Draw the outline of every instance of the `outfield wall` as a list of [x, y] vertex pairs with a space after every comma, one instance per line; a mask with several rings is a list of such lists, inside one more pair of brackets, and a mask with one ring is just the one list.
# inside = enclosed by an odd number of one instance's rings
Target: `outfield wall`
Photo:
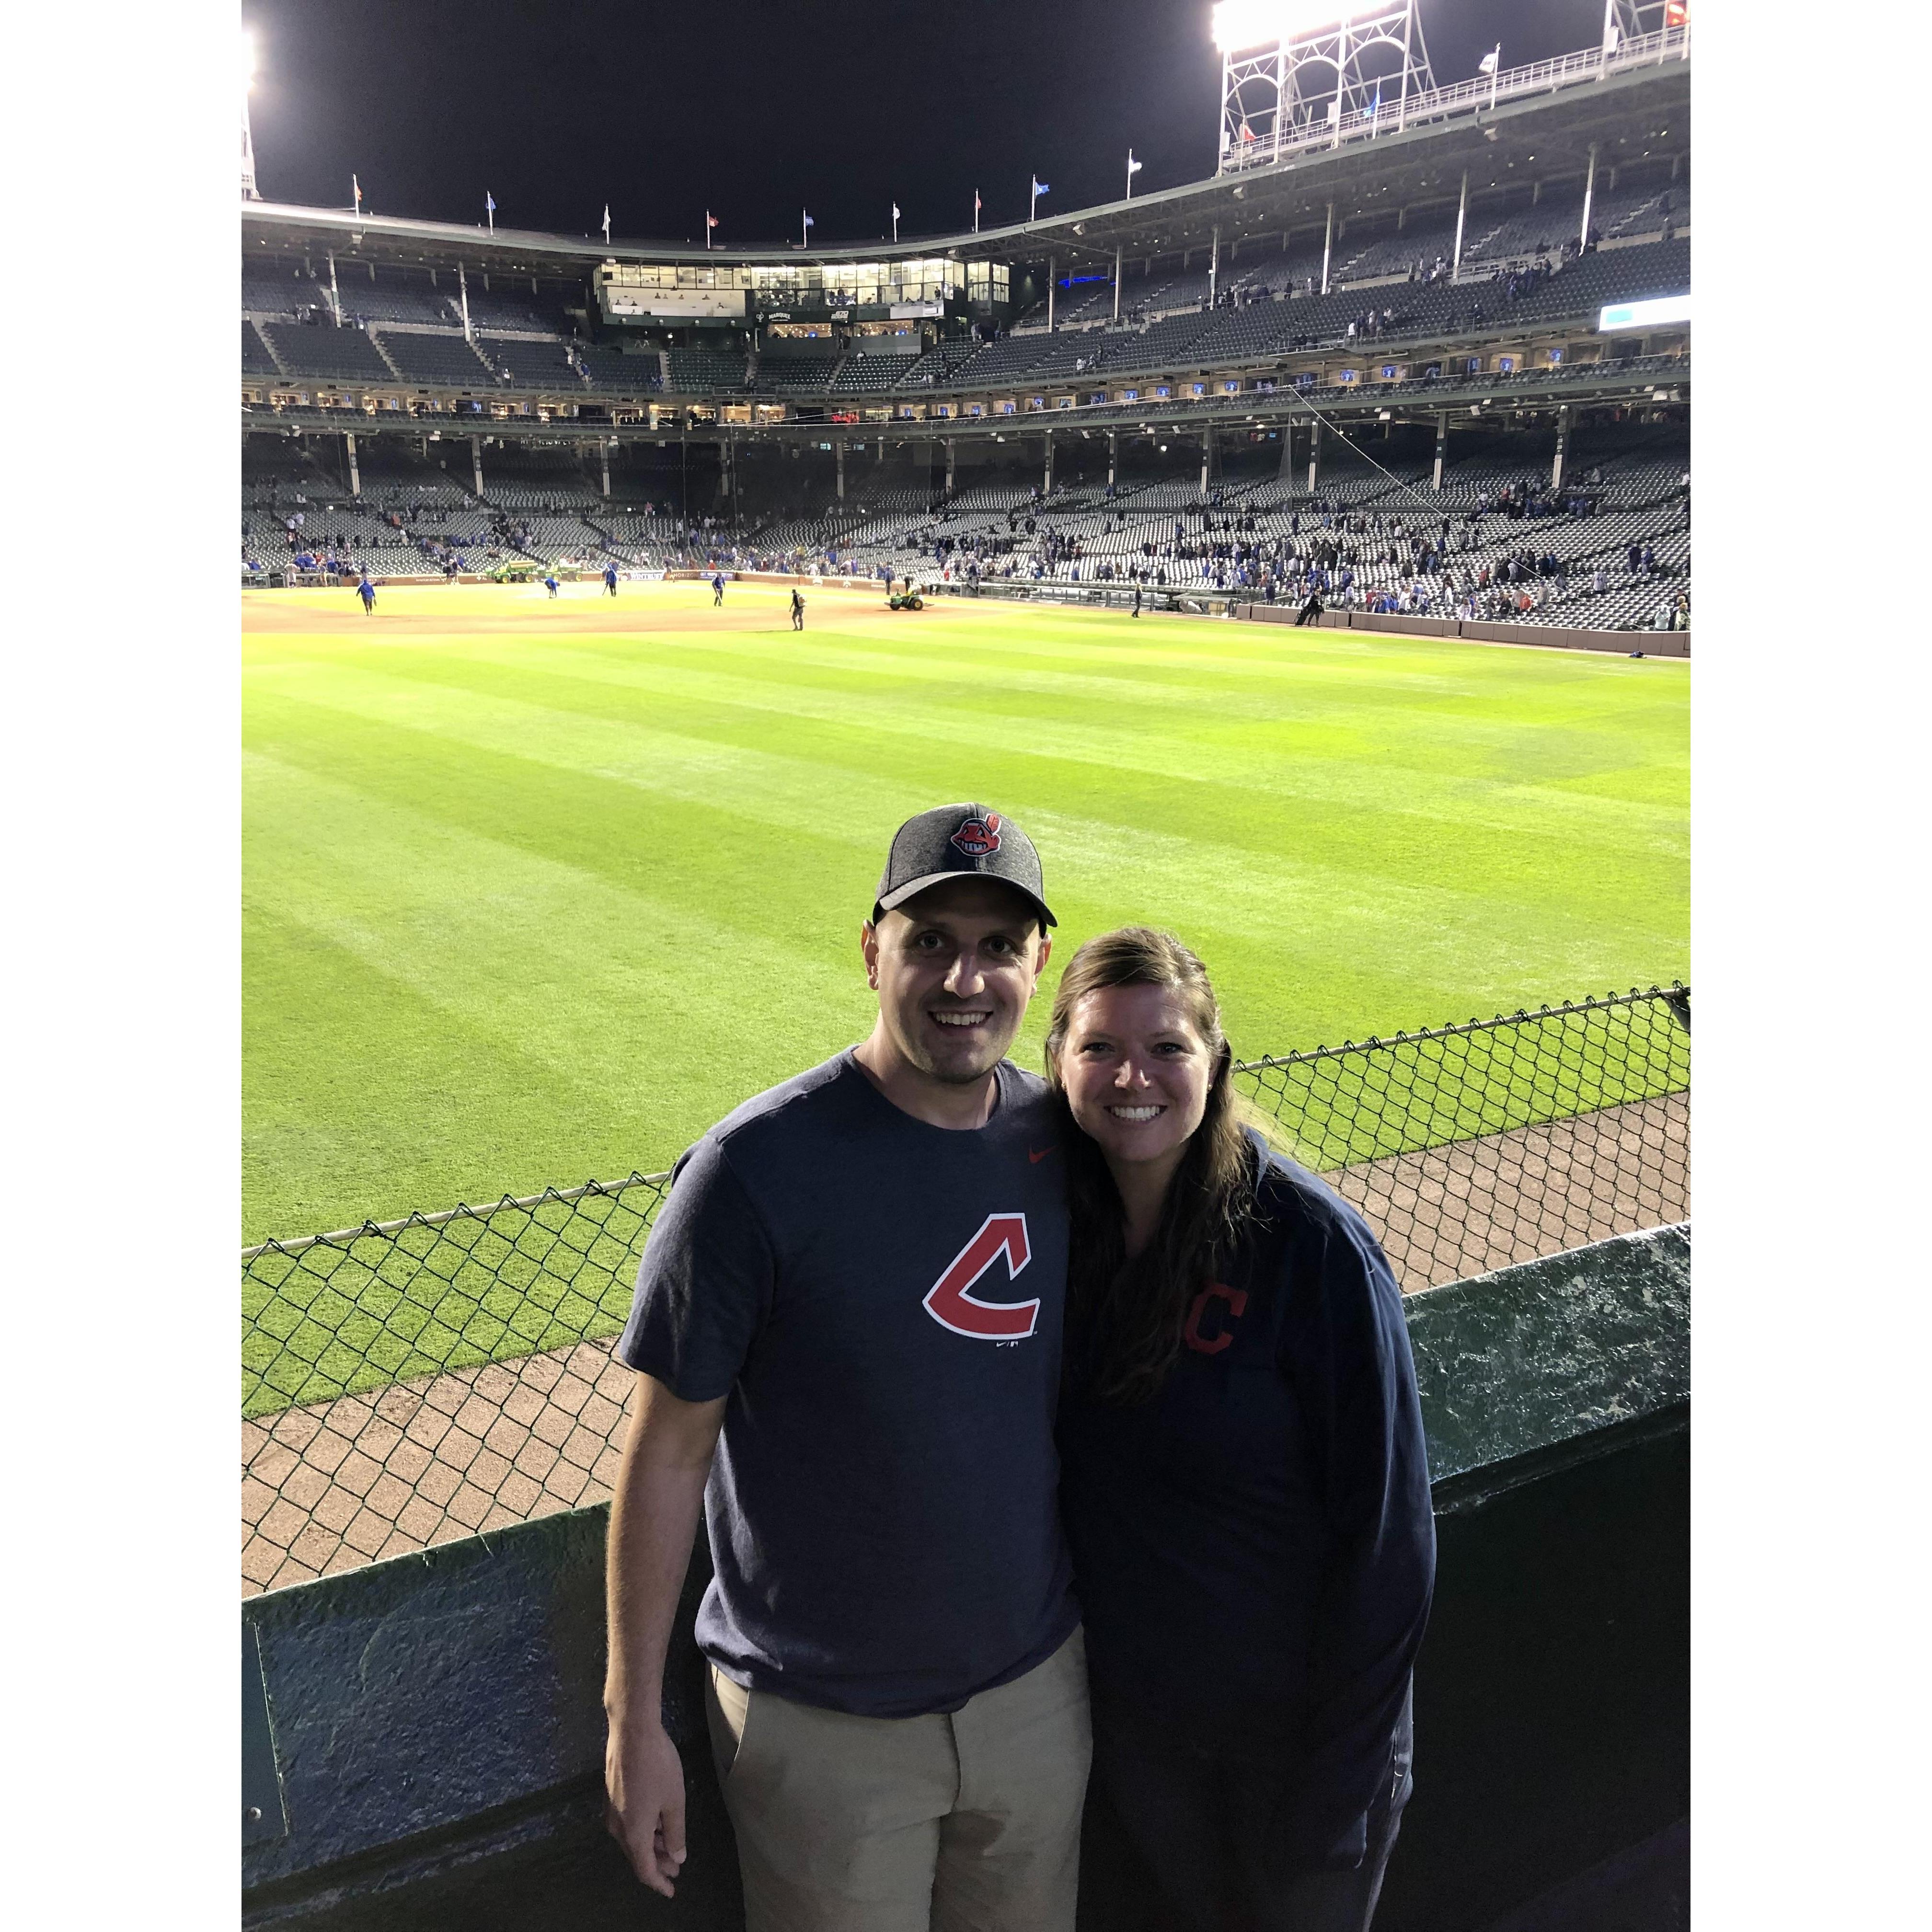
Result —
[[[1417, 1676], [1418, 1783], [1378, 1922], [1388, 1932], [1476, 1932], [1503, 1912], [1684, 1819], [1688, 1811], [1688, 1224], [1609, 1240], [1410, 1296], [1404, 1304], [1420, 1384], [1440, 1550], [1437, 1595]], [[244, 1606], [243, 1924], [334, 1932], [560, 1923], [735, 1932], [743, 1925], [733, 1841], [710, 1761], [692, 1618], [710, 1568], [703, 1530], [698, 1537], [666, 1664], [664, 1719], [687, 1770], [690, 1860], [672, 1904], [639, 1888], [602, 1828], [604, 1504], [597, 1504], [266, 1594]]]
[[[1557, 648], [1685, 658], [1690, 657], [1690, 636], [1688, 632], [1611, 631], [1342, 610], [1326, 610], [1316, 621], [1320, 626]], [[1300, 607], [1292, 603], [1274, 604], [1236, 604], [1233, 615], [1249, 620], [1294, 624]]]

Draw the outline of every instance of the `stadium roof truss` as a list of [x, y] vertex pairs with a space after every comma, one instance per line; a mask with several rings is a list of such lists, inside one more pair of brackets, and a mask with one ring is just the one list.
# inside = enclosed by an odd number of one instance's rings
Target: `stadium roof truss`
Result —
[[[1224, 52], [1219, 152], [1222, 173], [1325, 142], [1339, 146], [1345, 121], [1375, 134], [1406, 127], [1409, 99], [1436, 91], [1414, 0], [1359, 12], [1280, 4], [1277, 0], [1223, 0], [1214, 13], [1216, 38]], [[1312, 12], [1318, 20], [1341, 14], [1334, 25], [1297, 26]]]

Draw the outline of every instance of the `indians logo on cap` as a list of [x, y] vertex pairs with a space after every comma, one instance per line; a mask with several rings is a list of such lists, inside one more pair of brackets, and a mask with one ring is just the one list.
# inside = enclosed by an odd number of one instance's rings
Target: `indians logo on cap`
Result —
[[998, 813], [988, 813], [984, 819], [967, 818], [952, 836], [950, 842], [966, 856], [976, 859], [988, 856], [1000, 850], [1002, 818]]

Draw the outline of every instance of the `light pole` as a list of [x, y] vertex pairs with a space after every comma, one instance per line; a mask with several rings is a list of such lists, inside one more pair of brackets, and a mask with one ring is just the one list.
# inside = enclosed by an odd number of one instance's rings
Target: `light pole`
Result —
[[241, 35], [241, 185], [242, 198], [246, 200], [262, 200], [256, 182], [248, 100], [256, 67], [255, 52], [252, 36], [244, 31]]

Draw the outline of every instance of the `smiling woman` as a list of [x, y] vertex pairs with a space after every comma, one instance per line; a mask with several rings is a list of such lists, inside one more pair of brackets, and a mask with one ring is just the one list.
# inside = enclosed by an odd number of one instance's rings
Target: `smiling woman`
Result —
[[1251, 1156], [1239, 1121], [1229, 1049], [1207, 972], [1197, 957], [1170, 933], [1130, 926], [1088, 941], [1069, 964], [1056, 994], [1046, 1044], [1046, 1072], [1080, 1131], [1070, 1138], [1070, 1196], [1084, 1233], [1070, 1270], [1071, 1305], [1096, 1317], [1104, 1307], [1107, 1342], [1100, 1379], [1110, 1395], [1141, 1395], [1156, 1384], [1172, 1362], [1188, 1297], [1225, 1261], [1252, 1208]]
[[1435, 1546], [1420, 1404], [1399, 1293], [1372, 1232], [1345, 1202], [1240, 1126], [1217, 1004], [1200, 958], [1171, 934], [1138, 926], [1107, 933], [1079, 949], [1063, 977], [1048, 1038], [1048, 1076], [1070, 1113], [1068, 1358], [1059, 1424], [1062, 1506], [1088, 1635], [1095, 1752], [1081, 1876], [1082, 1923], [1140, 1932], [1151, 1906], [1161, 1924], [1290, 1924], [1366, 1932], [1410, 1787], [1409, 1678], [1431, 1597]]

